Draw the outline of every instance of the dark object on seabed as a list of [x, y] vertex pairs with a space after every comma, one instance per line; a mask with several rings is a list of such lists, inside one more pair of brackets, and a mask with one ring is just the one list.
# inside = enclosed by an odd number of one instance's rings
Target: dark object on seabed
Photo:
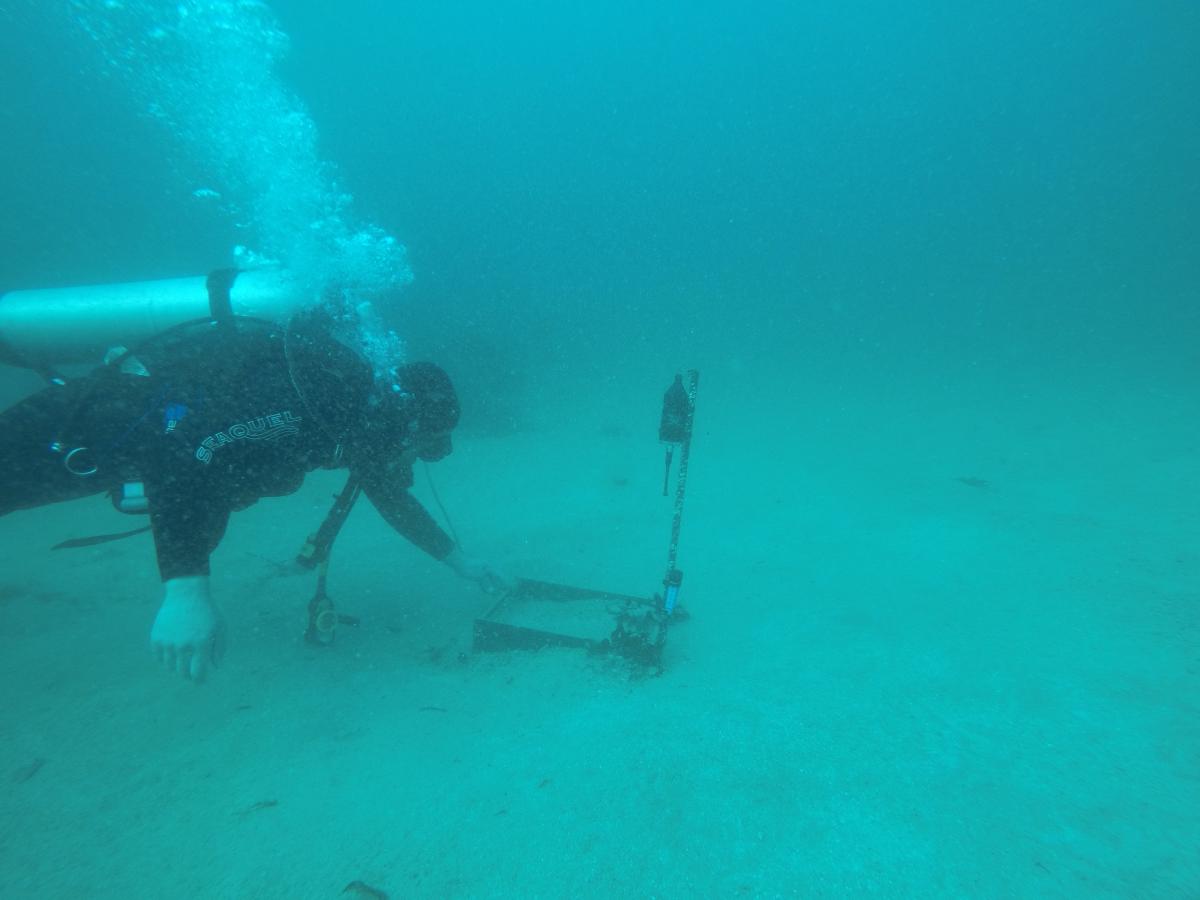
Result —
[[11, 778], [12, 782], [18, 784], [27, 782], [37, 775], [47, 761], [39, 756], [24, 766], [20, 767], [14, 771]]
[[677, 443], [681, 449], [663, 594], [649, 599], [519, 578], [485, 615], [475, 620], [473, 645], [476, 651], [539, 649], [550, 646], [582, 648], [594, 654], [619, 656], [646, 673], [662, 674], [664, 648], [670, 622], [686, 620], [686, 612], [677, 606], [684, 573], [676, 566], [699, 375], [696, 370], [689, 370], [685, 376], [678, 373], [664, 395], [658, 438], [667, 444], [663, 494], [667, 496], [673, 449]]
[[[660, 597], [648, 599], [526, 579], [517, 579], [514, 587], [503, 595], [486, 614], [475, 621], [473, 647], [477, 653], [513, 650], [537, 650], [548, 647], [565, 647], [583, 649], [597, 655], [615, 655], [657, 674], [662, 673], [662, 654], [667, 632], [667, 620]], [[678, 610], [675, 618], [683, 619], [682, 610]]]
[[277, 807], [280, 802], [276, 799], [267, 799], [257, 801], [247, 806], [238, 814], [240, 818], [245, 818], [255, 813], [260, 811]]
[[667, 617], [661, 609], [644, 610], [640, 612], [628, 608], [618, 615], [617, 624], [609, 638], [597, 648], [597, 652], [605, 653], [610, 652], [615, 653], [635, 664], [649, 669], [653, 668], [656, 674], [662, 674], [662, 651], [667, 637]]
[[350, 894], [356, 896], [368, 898], [371, 900], [388, 900], [388, 895], [387, 893], [360, 880], [353, 880], [343, 889], [342, 894]]
[[982, 478], [975, 476], [962, 476], [954, 479], [964, 485], [978, 489], [985, 489], [989, 487], [989, 482]]

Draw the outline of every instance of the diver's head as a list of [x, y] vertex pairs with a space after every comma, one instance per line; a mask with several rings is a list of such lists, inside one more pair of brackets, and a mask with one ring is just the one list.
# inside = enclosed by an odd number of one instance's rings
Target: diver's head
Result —
[[365, 349], [360, 318], [337, 315], [329, 306], [299, 311], [289, 322], [284, 333], [284, 348], [289, 376], [308, 413], [327, 435], [360, 459], [374, 458], [388, 466], [420, 458], [431, 462], [447, 456], [452, 450], [450, 434], [460, 418], [456, 392], [446, 372], [431, 362], [418, 362], [386, 369], [372, 361]]
[[442, 459], [452, 451], [451, 432], [458, 423], [460, 412], [457, 396], [453, 385], [445, 371], [435, 364], [427, 362], [416, 362], [399, 367], [397, 371], [396, 396], [386, 405], [392, 408], [384, 414], [397, 426], [404, 429], [395, 435], [403, 450], [414, 453], [417, 458], [430, 462]]

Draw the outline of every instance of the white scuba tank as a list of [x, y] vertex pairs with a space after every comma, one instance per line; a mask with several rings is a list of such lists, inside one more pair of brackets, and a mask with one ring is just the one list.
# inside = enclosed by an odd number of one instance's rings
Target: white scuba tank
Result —
[[134, 346], [156, 333], [190, 320], [234, 314], [282, 322], [310, 299], [284, 269], [272, 268], [242, 271], [221, 269], [211, 275], [150, 281], [11, 291], [0, 295], [0, 362], [26, 367], [79, 362], [99, 362], [110, 346]]

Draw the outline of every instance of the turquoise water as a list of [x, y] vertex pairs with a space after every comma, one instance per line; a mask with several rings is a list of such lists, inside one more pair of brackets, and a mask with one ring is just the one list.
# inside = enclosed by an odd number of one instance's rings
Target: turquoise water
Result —
[[[144, 648], [159, 586], [145, 538], [63, 554], [46, 549], [63, 538], [131, 526], [95, 500], [0, 519], [4, 750], [0, 751], [0, 896], [332, 897], [357, 880], [399, 897], [1200, 897], [1198, 453], [1200, 9], [1189, 3], [436, 4], [24, 1], [0, 3], [0, 290], [200, 274], [238, 260], [279, 259], [311, 279], [348, 281], [370, 296], [412, 356], [444, 363], [464, 398], [462, 437], [433, 477], [465, 544], [526, 577], [645, 595], [659, 589], [671, 516], [655, 434], [660, 394], [679, 368], [703, 373], [680, 557], [689, 622], [671, 630], [662, 677], [643, 680], [571, 652], [471, 654], [471, 621], [491, 603], [357, 510], [340, 543], [330, 589], [363, 623], [321, 654], [298, 640], [309, 580], [273, 574], [322, 515], [336, 478], [240, 514], [214, 562], [214, 583], [236, 634], [228, 666], [200, 690], [155, 671]], [[28, 373], [1, 371], [5, 404], [37, 386]]]

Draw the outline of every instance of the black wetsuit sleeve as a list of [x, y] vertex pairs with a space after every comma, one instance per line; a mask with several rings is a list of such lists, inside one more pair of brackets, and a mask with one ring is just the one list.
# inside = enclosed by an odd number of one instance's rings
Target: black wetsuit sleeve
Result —
[[231, 511], [229, 505], [210, 494], [206, 496], [197, 485], [185, 485], [176, 483], [168, 487], [147, 484], [150, 503], [150, 517], [161, 578], [165, 581], [174, 578], [209, 574], [209, 558], [219, 543], [226, 529]]
[[399, 533], [415, 545], [440, 562], [454, 549], [454, 541], [436, 522], [424, 507], [408, 490], [412, 483], [412, 475], [410, 467], [406, 472], [393, 471], [384, 473], [371, 471], [360, 473], [363, 491], [385, 520]]

